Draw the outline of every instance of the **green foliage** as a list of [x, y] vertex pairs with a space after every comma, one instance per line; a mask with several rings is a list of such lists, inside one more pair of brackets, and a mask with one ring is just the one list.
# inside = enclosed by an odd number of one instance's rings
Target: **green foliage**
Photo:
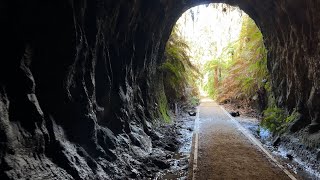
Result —
[[167, 123], [171, 122], [171, 119], [169, 115], [168, 114], [168, 104], [167, 99], [164, 93], [165, 92], [161, 93], [159, 99], [158, 98], [159, 107], [160, 117]]
[[214, 99], [216, 98], [217, 94], [218, 93], [217, 88], [214, 87], [214, 81], [215, 75], [213, 71], [208, 71], [207, 73], [208, 77], [208, 81], [207, 82], [204, 86], [204, 90], [206, 91], [209, 96], [210, 97]]
[[[205, 86], [208, 93], [211, 97], [216, 97], [218, 101], [237, 99], [249, 99], [255, 96], [258, 89], [266, 85], [263, 81], [264, 80], [268, 79], [267, 60], [267, 53], [263, 41], [263, 37], [259, 29], [254, 22], [254, 21], [247, 16], [244, 16], [241, 32], [238, 40], [229, 44], [219, 58], [218, 65], [216, 59], [206, 64], [207, 72], [209, 76], [209, 80], [206, 86]], [[220, 82], [213, 85], [212, 77]], [[218, 68], [220, 72], [216, 73], [212, 73], [215, 71], [215, 66], [219, 66]]]
[[300, 118], [301, 115], [295, 108], [292, 113], [286, 118], [285, 122], [288, 123], [294, 122], [296, 120]]
[[270, 130], [273, 134], [277, 133], [280, 134], [284, 133], [287, 129], [290, 123], [291, 123], [296, 120], [300, 117], [300, 113], [295, 109], [293, 110], [291, 114], [286, 113], [282, 108], [279, 108], [275, 106], [271, 106], [264, 110], [264, 117], [261, 123], [262, 126]]
[[276, 107], [268, 107], [264, 112], [264, 118], [261, 123], [262, 126], [268, 129], [273, 133], [275, 133], [281, 131], [284, 127], [284, 125], [286, 117], [284, 110], [280, 108]]
[[223, 73], [225, 72], [227, 65], [226, 61], [224, 61], [220, 58], [218, 58], [207, 62], [206, 63], [204, 66], [204, 74], [205, 72], [208, 76], [208, 82], [205, 84], [204, 89], [205, 90], [206, 90], [209, 96], [215, 99], [217, 96], [219, 92], [218, 93], [218, 88], [220, 85], [220, 81], [223, 79], [224, 75]]
[[166, 96], [169, 97], [169, 101], [172, 102], [183, 100], [188, 100], [190, 97], [187, 96], [196, 96], [198, 92], [193, 90], [191, 91], [187, 91], [188, 88], [195, 89], [197, 80], [200, 74], [197, 68], [190, 62], [190, 58], [188, 54], [189, 47], [188, 46], [184, 39], [182, 39], [179, 35], [178, 29], [175, 27], [173, 30], [171, 35], [167, 43], [165, 54], [167, 60], [160, 66], [160, 70], [164, 73], [164, 81]]

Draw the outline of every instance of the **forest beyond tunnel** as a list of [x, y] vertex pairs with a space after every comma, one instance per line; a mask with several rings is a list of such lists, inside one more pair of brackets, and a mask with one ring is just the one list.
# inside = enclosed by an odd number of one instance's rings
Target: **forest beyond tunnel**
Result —
[[[152, 152], [152, 145], [160, 138], [155, 129], [156, 120], [163, 115], [163, 109], [167, 101], [163, 96], [163, 77], [157, 68], [163, 63], [165, 46], [174, 25], [183, 12], [191, 7], [217, 1], [199, 0], [172, 1], [166, 0], [149, 1], [145, 0], [127, 1], [104, 0], [94, 1], [63, 1], [47, 2], [30, 1], [26, 2], [6, 0], [0, 3], [1, 41], [0, 84], [0, 155], [1, 179], [106, 179], [141, 178], [135, 169], [151, 162], [163, 166], [156, 160], [145, 157]], [[263, 33], [266, 47], [268, 51], [268, 68], [271, 75], [272, 89], [278, 106], [283, 108], [288, 112], [296, 111], [300, 114], [287, 133], [291, 135], [295, 133], [302, 137], [302, 144], [317, 153], [319, 159], [320, 101], [320, 60], [320, 1], [304, 1], [268, 0], [263, 2], [256, 0], [229, 0], [224, 2], [241, 8], [254, 20]]]

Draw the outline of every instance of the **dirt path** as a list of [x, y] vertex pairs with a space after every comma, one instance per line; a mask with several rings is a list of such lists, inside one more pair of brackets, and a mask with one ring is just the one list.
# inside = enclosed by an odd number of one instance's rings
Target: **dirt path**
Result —
[[285, 173], [266, 157], [264, 153], [262, 152], [254, 145], [238, 130], [236, 126], [223, 110], [213, 101], [204, 100], [200, 106], [200, 112], [198, 126], [198, 130], [199, 134], [197, 162], [196, 165], [197, 168], [195, 172], [194, 179], [200, 180], [219, 179], [243, 179], [247, 180], [252, 179], [273, 179], [275, 180], [290, 179]]

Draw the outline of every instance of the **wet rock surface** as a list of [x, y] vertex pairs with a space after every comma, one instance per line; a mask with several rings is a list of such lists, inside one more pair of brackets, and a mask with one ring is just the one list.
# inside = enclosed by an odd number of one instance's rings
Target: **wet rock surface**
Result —
[[[175, 137], [175, 141], [177, 141], [178, 145], [175, 150], [170, 152], [166, 154], [167, 162], [169, 163], [170, 167], [162, 171], [156, 173], [155, 179], [179, 179], [183, 180], [188, 178], [188, 174], [192, 141], [193, 132], [195, 117], [190, 117], [187, 113], [183, 113], [178, 116], [174, 124], [170, 125], [171, 129], [167, 132], [168, 128], [164, 128], [162, 132], [166, 132], [167, 137]], [[173, 131], [176, 134], [172, 134]]]

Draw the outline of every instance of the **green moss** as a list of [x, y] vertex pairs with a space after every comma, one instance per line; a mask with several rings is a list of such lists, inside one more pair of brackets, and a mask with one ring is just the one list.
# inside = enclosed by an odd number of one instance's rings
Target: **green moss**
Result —
[[285, 123], [290, 123], [295, 121], [296, 120], [300, 118], [301, 114], [298, 112], [297, 111], [295, 108], [292, 113], [287, 117], [285, 121], [287, 122]]
[[290, 124], [291, 123], [296, 120], [300, 117], [300, 113], [295, 109], [293, 110], [291, 114], [286, 113], [284, 110], [275, 106], [267, 108], [264, 112], [264, 117], [261, 123], [261, 125], [268, 129], [273, 133], [282, 134], [286, 131]]
[[169, 109], [167, 99], [163, 89], [162, 90], [159, 95], [157, 99], [158, 103], [159, 117], [163, 120], [165, 121], [163, 122], [170, 123], [171, 121], [171, 119], [169, 115], [168, 114]]
[[269, 94], [272, 90], [272, 88], [270, 82], [270, 81], [267, 81], [264, 86], [264, 87]]
[[164, 103], [161, 103], [160, 106], [160, 112], [163, 119], [166, 123], [170, 123], [171, 121], [171, 119], [169, 115], [168, 114], [168, 109]]
[[286, 117], [285, 114], [284, 110], [280, 108], [276, 107], [269, 107], [262, 113], [264, 113], [264, 117], [261, 123], [261, 125], [268, 129], [273, 133], [276, 133], [282, 130], [283, 129], [283, 125], [285, 122]]

